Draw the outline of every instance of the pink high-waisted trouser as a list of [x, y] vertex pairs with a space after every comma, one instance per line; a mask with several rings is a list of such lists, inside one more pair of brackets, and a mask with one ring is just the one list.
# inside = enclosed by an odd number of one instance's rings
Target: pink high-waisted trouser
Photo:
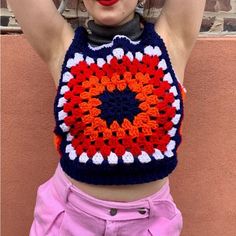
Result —
[[38, 187], [35, 209], [34, 210], [34, 219], [30, 231], [30, 236], [151, 236], [179, 236], [183, 227], [183, 218], [181, 212], [176, 206], [170, 193], [169, 178], [159, 191], [147, 197], [135, 201], [125, 202], [116, 202], [97, 199], [80, 190], [71, 183], [65, 175], [59, 162], [55, 172], [50, 179]]

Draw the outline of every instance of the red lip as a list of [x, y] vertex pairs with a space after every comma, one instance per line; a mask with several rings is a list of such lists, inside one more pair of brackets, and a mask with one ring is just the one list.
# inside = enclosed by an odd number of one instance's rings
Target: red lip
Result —
[[98, 0], [99, 3], [104, 6], [109, 6], [113, 5], [119, 1], [120, 0]]

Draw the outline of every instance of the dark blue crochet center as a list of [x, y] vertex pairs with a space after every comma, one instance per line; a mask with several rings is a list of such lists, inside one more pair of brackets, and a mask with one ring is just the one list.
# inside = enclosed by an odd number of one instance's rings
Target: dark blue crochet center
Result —
[[105, 91], [98, 97], [102, 103], [98, 108], [102, 111], [100, 117], [107, 122], [107, 126], [110, 127], [110, 126], [113, 122], [115, 120], [121, 125], [123, 122], [124, 118], [126, 118], [131, 122], [133, 122], [135, 116], [141, 112], [141, 110], [139, 107], [140, 101], [135, 98], [137, 94], [133, 92], [128, 88], [124, 89], [126, 90], [120, 91], [116, 88], [113, 92]]

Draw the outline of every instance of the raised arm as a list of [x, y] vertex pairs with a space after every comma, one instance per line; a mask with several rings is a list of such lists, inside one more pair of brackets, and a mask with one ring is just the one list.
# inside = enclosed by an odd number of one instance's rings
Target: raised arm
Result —
[[[57, 60], [59, 52], [63, 51], [64, 44], [66, 36], [74, 33], [71, 27], [67, 22], [58, 12], [52, 0], [8, 0], [12, 10], [25, 36], [31, 45], [43, 60], [48, 63], [54, 59]], [[70, 34], [67, 32], [70, 31]]]
[[182, 55], [185, 55], [186, 61], [190, 54], [199, 33], [204, 11], [206, 0], [166, 0], [161, 12], [161, 13], [155, 26], [156, 26], [157, 31], [162, 33], [172, 43], [178, 44], [179, 50], [182, 50]]

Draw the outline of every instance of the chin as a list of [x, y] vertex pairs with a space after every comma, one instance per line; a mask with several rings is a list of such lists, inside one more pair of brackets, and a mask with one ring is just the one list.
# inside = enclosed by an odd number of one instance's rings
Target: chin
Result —
[[94, 17], [94, 19], [97, 24], [111, 26], [116, 26], [121, 25], [128, 21], [132, 18], [131, 16], [127, 16], [123, 17], [119, 16], [116, 17], [116, 16], [110, 14], [108, 15], [103, 14], [98, 17]]
[[123, 20], [120, 20], [112, 18], [104, 18], [102, 19], [95, 19], [95, 21], [97, 24], [109, 26], [115, 26], [119, 25], [122, 21]]

